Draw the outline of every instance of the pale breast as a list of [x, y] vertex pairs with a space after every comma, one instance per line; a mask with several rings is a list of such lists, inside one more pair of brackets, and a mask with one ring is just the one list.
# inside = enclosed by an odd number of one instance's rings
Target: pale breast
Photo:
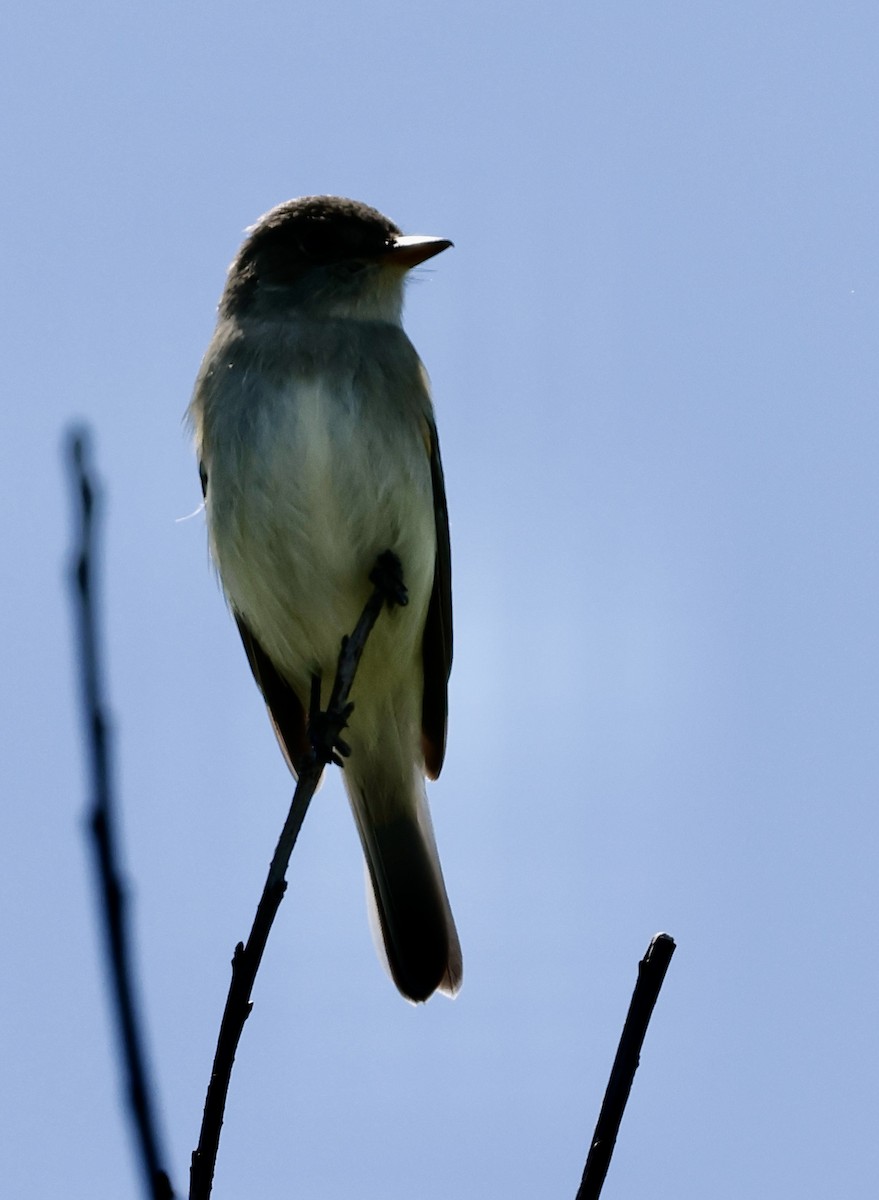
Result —
[[417, 651], [433, 580], [436, 546], [429, 464], [422, 431], [425, 396], [411, 394], [422, 382], [382, 368], [381, 356], [345, 362], [328, 371], [295, 370], [280, 379], [278, 371], [234, 373], [221, 380], [238, 410], [238, 423], [231, 429], [226, 404], [220, 404], [226, 426], [213, 437], [207, 422], [205, 451], [209, 475], [208, 512], [214, 554], [229, 601], [242, 614], [274, 661], [295, 681], [306, 680], [315, 669], [332, 670], [341, 635], [353, 627], [371, 586], [367, 578], [379, 552], [391, 548], [401, 560], [411, 603], [393, 621], [393, 644], [375, 646], [372, 653], [406, 664]]

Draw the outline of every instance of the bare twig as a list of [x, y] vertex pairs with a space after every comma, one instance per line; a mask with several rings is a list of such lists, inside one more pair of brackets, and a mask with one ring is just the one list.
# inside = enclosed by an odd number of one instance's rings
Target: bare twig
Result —
[[173, 1200], [173, 1191], [162, 1161], [156, 1119], [132, 977], [125, 890], [118, 863], [108, 721], [104, 704], [94, 580], [96, 489], [88, 461], [88, 433], [82, 429], [69, 435], [68, 454], [78, 520], [77, 542], [70, 577], [74, 603], [85, 735], [89, 751], [93, 798], [89, 818], [111, 978], [123, 1058], [125, 1064], [129, 1110], [135, 1128], [145, 1191], [150, 1200]]
[[668, 934], [660, 933], [653, 938], [643, 959], [639, 964], [638, 976], [590, 1148], [576, 1200], [597, 1200], [601, 1192], [639, 1060], [640, 1053], [652, 1013], [675, 947], [675, 942]]
[[314, 689], [312, 718], [320, 716], [320, 737], [312, 730], [313, 746], [303, 760], [287, 818], [277, 845], [247, 942], [236, 945], [232, 961], [232, 977], [222, 1020], [206, 1099], [198, 1146], [192, 1155], [190, 1177], [190, 1200], [206, 1200], [210, 1196], [227, 1094], [237, 1046], [252, 1007], [251, 992], [271, 928], [287, 886], [285, 877], [289, 861], [310, 803], [326, 763], [339, 760], [338, 755], [347, 749], [339, 738], [350, 713], [349, 696], [354, 676], [368, 637], [384, 605], [406, 604], [398, 560], [388, 552], [380, 557], [370, 578], [375, 587], [352, 634], [342, 640], [335, 680], [327, 712], [316, 714], [319, 687]]

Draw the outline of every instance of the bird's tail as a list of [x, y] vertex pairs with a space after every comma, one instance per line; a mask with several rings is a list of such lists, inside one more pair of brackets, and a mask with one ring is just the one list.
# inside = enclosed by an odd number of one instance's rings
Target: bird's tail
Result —
[[399, 991], [412, 1002], [425, 1001], [436, 989], [454, 997], [462, 982], [462, 959], [459, 941], [445, 887], [421, 773], [414, 770], [409, 788], [398, 782], [394, 793], [385, 782], [359, 780], [345, 769], [345, 782], [364, 850], [371, 889], [371, 915], [377, 946]]

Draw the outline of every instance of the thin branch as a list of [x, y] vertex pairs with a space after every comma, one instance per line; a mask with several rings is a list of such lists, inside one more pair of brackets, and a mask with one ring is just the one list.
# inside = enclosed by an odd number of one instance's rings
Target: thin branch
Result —
[[369, 635], [384, 605], [406, 604], [399, 562], [389, 551], [381, 555], [370, 578], [375, 587], [352, 634], [342, 640], [335, 679], [327, 711], [319, 714], [319, 684], [313, 689], [311, 722], [312, 748], [302, 762], [290, 809], [276, 848], [246, 944], [237, 943], [232, 960], [232, 975], [207, 1092], [198, 1146], [192, 1155], [190, 1177], [190, 1200], [207, 1200], [211, 1192], [226, 1100], [237, 1046], [252, 1007], [251, 994], [267, 939], [287, 886], [285, 876], [294, 846], [326, 763], [340, 761], [338, 755], [348, 751], [340, 736], [351, 710], [349, 695], [359, 661]]
[[90, 469], [88, 433], [83, 430], [70, 434], [67, 450], [79, 530], [70, 577], [74, 605], [85, 738], [89, 751], [93, 799], [89, 818], [111, 978], [122, 1054], [126, 1071], [129, 1112], [135, 1128], [145, 1193], [152, 1200], [173, 1200], [173, 1191], [162, 1161], [156, 1118], [132, 976], [125, 889], [119, 869], [110, 752], [109, 724], [104, 703], [95, 592], [96, 486]]
[[639, 964], [638, 976], [590, 1148], [576, 1200], [597, 1200], [601, 1193], [636, 1070], [639, 1064], [641, 1050], [651, 1016], [675, 948], [675, 942], [668, 934], [660, 933], [653, 938], [644, 957]]

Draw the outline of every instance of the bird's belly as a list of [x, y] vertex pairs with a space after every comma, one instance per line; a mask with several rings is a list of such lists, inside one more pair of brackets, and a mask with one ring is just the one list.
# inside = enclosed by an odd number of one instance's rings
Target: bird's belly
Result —
[[226, 593], [278, 668], [304, 696], [313, 673], [332, 678], [342, 636], [353, 629], [371, 589], [369, 574], [380, 552], [392, 549], [400, 559], [410, 604], [380, 618], [360, 670], [391, 688], [398, 677], [411, 671], [412, 658], [418, 655], [434, 575], [436, 540], [429, 463], [416, 420], [385, 420], [355, 395], [328, 395], [313, 387], [297, 389], [294, 404], [282, 397], [264, 413], [246, 460], [237, 459], [238, 483], [233, 492], [224, 486], [222, 465], [212, 465], [209, 504], [215, 553]]

